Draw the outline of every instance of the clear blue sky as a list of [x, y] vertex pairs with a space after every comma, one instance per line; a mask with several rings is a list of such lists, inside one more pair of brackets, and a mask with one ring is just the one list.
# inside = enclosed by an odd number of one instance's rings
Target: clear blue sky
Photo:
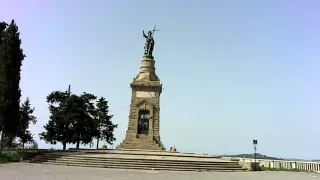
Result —
[[[155, 24], [161, 29], [155, 36], [156, 43], [154, 53], [156, 61], [156, 70], [163, 84], [164, 88], [161, 99], [161, 138], [167, 148], [175, 145], [179, 151], [218, 154], [250, 153], [253, 151], [252, 142], [254, 138], [259, 140], [258, 152], [272, 156], [302, 158], [320, 158], [319, 150], [320, 146], [319, 136], [320, 118], [320, 73], [319, 69], [320, 49], [320, 2], [316, 0], [202, 0], [194, 1], [172, 0], [153, 1], [139, 0], [94, 0], [90, 1], [76, 0], [49, 0], [45, 1], [35, 0], [1, 0], [0, 22], [15, 19], [21, 30], [22, 46], [27, 57], [23, 63], [21, 84], [23, 99], [28, 96], [35, 107], [38, 124], [31, 129], [38, 141], [38, 135], [48, 118], [48, 107], [45, 97], [54, 90], [66, 90], [70, 83], [74, 93], [90, 92], [108, 99], [111, 112], [114, 116], [114, 122], [120, 124], [115, 133], [117, 138], [114, 147], [123, 140], [128, 121], [131, 90], [129, 85], [138, 72], [143, 53], [144, 40], [142, 36], [142, 30], [151, 30]], [[39, 142], [41, 148], [50, 148], [54, 146]]]

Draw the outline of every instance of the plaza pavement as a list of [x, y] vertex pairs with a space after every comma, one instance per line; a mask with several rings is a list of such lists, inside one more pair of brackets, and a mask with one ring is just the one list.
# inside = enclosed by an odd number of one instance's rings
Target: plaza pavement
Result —
[[88, 168], [52, 165], [39, 164], [17, 163], [9, 164], [0, 165], [0, 180], [199, 180], [210, 180], [214, 179], [219, 180], [287, 180], [320, 180], [320, 174], [309, 173], [289, 172], [219, 172], [179, 172], [157, 171], [127, 170], [96, 168]]

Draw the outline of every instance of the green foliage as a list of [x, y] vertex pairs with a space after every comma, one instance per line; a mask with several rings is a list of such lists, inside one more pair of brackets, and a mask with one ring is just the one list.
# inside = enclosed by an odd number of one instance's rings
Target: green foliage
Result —
[[64, 145], [63, 146], [64, 151], [66, 148], [66, 144], [71, 142], [71, 140], [72, 134], [70, 133], [71, 129], [70, 127], [72, 112], [72, 104], [70, 100], [71, 94], [70, 89], [70, 85], [68, 91], [63, 92], [59, 91], [55, 91], [51, 93], [47, 96], [47, 101], [49, 104], [49, 111], [51, 115], [50, 115], [48, 123], [44, 126], [45, 130], [47, 130], [39, 134], [41, 139], [46, 141], [48, 143], [53, 144], [57, 144], [55, 143], [60, 142]]
[[33, 137], [31, 133], [28, 129], [29, 128], [29, 124], [31, 123], [35, 124], [36, 122], [36, 118], [37, 117], [33, 116], [34, 108], [31, 108], [31, 106], [29, 98], [27, 98], [25, 102], [21, 105], [20, 110], [20, 121], [19, 123], [17, 136], [19, 139], [21, 145], [22, 143], [22, 148], [24, 148], [24, 144], [28, 143], [33, 141]]
[[[20, 101], [21, 94], [20, 87], [20, 74], [22, 63], [25, 57], [21, 48], [21, 44], [20, 35], [18, 28], [13, 19], [10, 25], [6, 28], [6, 23], [0, 23], [0, 85], [0, 125], [2, 132], [8, 139], [8, 146], [10, 147], [17, 132], [18, 128], [19, 121]], [[3, 144], [4, 141], [1, 141], [1, 145], [0, 150], [2, 150]]]
[[20, 160], [20, 156], [19, 152], [15, 151], [7, 151], [9, 152], [5, 152], [1, 154], [0, 155], [0, 160], [1, 162], [1, 158], [3, 162], [19, 162]]
[[107, 143], [112, 144], [116, 139], [113, 134], [114, 130], [117, 126], [118, 125], [113, 124], [111, 120], [113, 116], [108, 114], [109, 110], [108, 101], [104, 98], [102, 97], [97, 101], [96, 106], [95, 113], [96, 117], [95, 119], [97, 127], [97, 136], [96, 134], [97, 142], [97, 150], [99, 146], [99, 140], [105, 140]]
[[[103, 120], [103, 115], [101, 110], [97, 111], [95, 104], [96, 96], [88, 93], [84, 93], [80, 95], [72, 94], [69, 86], [69, 90], [64, 92], [59, 91], [55, 91], [48, 95], [47, 100], [49, 104], [49, 110], [51, 114], [48, 123], [44, 126], [45, 130], [44, 132], [40, 133], [40, 138], [51, 144], [55, 144], [59, 142], [63, 144], [63, 148], [65, 151], [67, 143], [76, 144], [76, 147], [79, 148], [80, 144], [92, 144], [92, 140], [97, 136], [98, 132], [101, 132], [101, 137], [106, 139], [111, 143], [114, 139], [113, 134], [113, 130], [116, 126], [113, 125], [105, 119], [109, 120], [111, 118], [107, 115], [108, 111], [106, 108], [106, 116]], [[102, 132], [98, 127], [105, 127]], [[96, 117], [101, 117], [99, 122]], [[99, 111], [100, 115], [97, 115]], [[111, 132], [106, 132], [109, 130]]]
[[29, 159], [34, 157], [40, 154], [45, 153], [50, 151], [45, 151], [29, 150], [25, 151], [17, 150], [6, 150], [6, 151], [0, 154], [0, 165], [1, 163], [12, 162], [18, 162], [22, 159]]
[[8, 162], [8, 160], [4, 157], [2, 156], [4, 155], [0, 154], [0, 164], [3, 164]]
[[92, 114], [94, 111], [94, 105], [92, 101], [96, 99], [96, 96], [87, 93], [83, 93], [83, 94], [79, 96], [75, 95], [72, 95], [70, 99], [71, 103], [70, 107], [71, 107], [73, 115], [72, 113], [71, 118], [71, 130], [72, 134], [71, 143], [77, 145], [77, 148], [79, 148], [80, 143], [84, 144], [88, 144], [91, 143], [94, 135], [93, 134], [95, 131], [95, 127], [94, 120]]
[[31, 140], [33, 141], [29, 142], [28, 146], [25, 148], [32, 149], [35, 150], [33, 149], [38, 149], [38, 144], [35, 140]]
[[111, 121], [112, 116], [108, 115], [108, 107], [107, 102], [104, 98], [100, 98], [97, 102], [97, 106], [95, 106], [96, 96], [85, 92], [80, 95], [72, 94], [69, 87], [68, 91], [63, 92], [59, 91], [55, 91], [49, 94], [46, 101], [49, 103], [50, 118], [48, 122], [44, 127], [45, 131], [39, 134], [40, 138], [51, 144], [62, 143], [64, 151], [66, 148], [66, 144], [76, 144], [77, 149], [81, 144], [92, 144], [93, 138], [101, 139], [105, 140], [111, 144], [115, 140], [113, 132], [117, 125], [114, 125]]

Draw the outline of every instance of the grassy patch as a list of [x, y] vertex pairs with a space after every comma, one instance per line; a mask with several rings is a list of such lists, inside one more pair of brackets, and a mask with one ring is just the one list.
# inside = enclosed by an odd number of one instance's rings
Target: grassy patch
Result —
[[0, 157], [0, 164], [4, 164], [8, 162], [7, 159], [6, 159], [2, 157]]
[[2, 153], [0, 155], [0, 164], [6, 163], [9, 162], [20, 162], [20, 160], [21, 156], [23, 160], [29, 159], [34, 157], [40, 154], [47, 152], [53, 152], [53, 150], [47, 150], [29, 149], [25, 149], [23, 153], [21, 149], [4, 149]]
[[7, 160], [9, 162], [19, 162], [21, 157], [24, 160], [30, 159], [40, 154], [47, 152], [53, 152], [49, 150], [40, 150], [42, 151], [35, 150], [25, 149], [23, 153], [21, 149], [12, 150], [8, 150], [6, 148], [0, 156], [3, 159]]
[[8, 162], [8, 161], [1, 153], [0, 155], [0, 164], [3, 164]]

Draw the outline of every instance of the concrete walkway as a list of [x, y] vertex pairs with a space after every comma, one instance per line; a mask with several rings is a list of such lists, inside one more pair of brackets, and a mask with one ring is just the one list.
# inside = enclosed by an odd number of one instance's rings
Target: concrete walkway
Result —
[[182, 172], [150, 171], [126, 170], [96, 168], [86, 168], [62, 166], [24, 163], [12, 164], [0, 165], [0, 179], [7, 180], [89, 180], [148, 180], [210, 180], [214, 179], [221, 180], [320, 180], [320, 174], [289, 172], [239, 172], [235, 173], [217, 172], [212, 173], [198, 172]]

